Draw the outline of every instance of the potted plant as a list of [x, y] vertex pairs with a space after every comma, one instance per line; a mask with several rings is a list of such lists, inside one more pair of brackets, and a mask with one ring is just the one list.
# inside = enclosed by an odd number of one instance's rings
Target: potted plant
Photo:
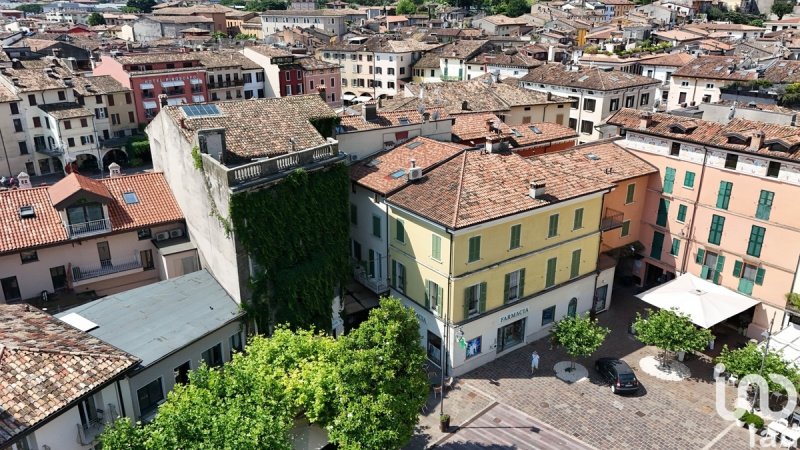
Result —
[[753, 429], [758, 430], [762, 429], [764, 425], [764, 420], [758, 415], [754, 413], [747, 413], [743, 418], [748, 427]]
[[745, 424], [745, 418], [749, 413], [745, 410], [742, 408], [737, 408], [734, 413], [734, 415], [736, 418], [736, 425], [739, 427], [743, 427]]
[[450, 423], [450, 416], [447, 414], [441, 414], [440, 417], [440, 431], [445, 432], [449, 431]]

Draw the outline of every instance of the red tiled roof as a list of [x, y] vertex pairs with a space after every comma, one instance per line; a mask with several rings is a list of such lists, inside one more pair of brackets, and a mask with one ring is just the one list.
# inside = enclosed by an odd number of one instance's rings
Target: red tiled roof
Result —
[[[652, 113], [650, 123], [645, 130], [639, 128], [641, 119], [646, 112], [633, 109], [623, 108], [607, 119], [608, 124], [619, 126], [647, 134], [656, 135], [698, 144], [758, 154], [762, 156], [796, 161], [800, 160], [800, 152], [797, 147], [799, 137], [797, 127], [784, 126], [736, 118], [727, 124], [659, 113]], [[757, 131], [764, 132], [764, 144], [757, 150], [750, 150], [747, 144], [736, 144], [728, 142], [728, 136], [732, 133], [736, 133], [741, 136], [748, 136]], [[793, 148], [788, 152], [770, 150], [768, 145], [773, 142], [782, 142], [788, 144]], [[676, 133], [675, 127], [689, 129], [688, 133]]]
[[511, 128], [492, 112], [482, 113], [460, 114], [454, 116], [455, 120], [452, 127], [452, 133], [454, 138], [462, 142], [468, 142], [474, 140], [480, 140], [490, 136], [497, 136], [496, 132], [489, 129], [489, 122], [491, 122], [494, 126], [500, 130], [499, 137], [508, 137], [511, 133]]
[[33, 307], [17, 303], [17, 305], [0, 305], [0, 448], [11, 442], [14, 438], [28, 429], [50, 419], [70, 404], [101, 387], [138, 363], [138, 359]]
[[[416, 109], [404, 109], [394, 111], [378, 110], [376, 119], [369, 121], [364, 119], [362, 115], [357, 115], [341, 116], [341, 120], [340, 125], [345, 133], [388, 127], [424, 123], [423, 113]], [[439, 121], [448, 117], [447, 112], [442, 108], [429, 108], [425, 111], [430, 114], [431, 121], [436, 114]], [[407, 119], [409, 123], [405, 124], [401, 123], [401, 119]]]
[[[574, 176], [578, 171], [570, 164], [548, 164], [549, 155], [526, 159], [514, 153], [487, 153], [481, 150], [467, 150], [430, 171], [421, 179], [389, 197], [389, 202], [450, 228], [457, 229], [528, 211], [570, 199], [609, 189], [612, 185], [598, 178]], [[535, 199], [529, 196], [529, 185], [532, 180], [545, 180], [547, 186], [543, 197]]]
[[606, 140], [589, 143], [558, 152], [549, 154], [542, 160], [551, 165], [569, 166], [580, 176], [590, 176], [613, 183], [657, 172], [657, 168], [639, 158], [613, 141]]
[[50, 186], [47, 190], [53, 206], [58, 207], [63, 202], [80, 191], [84, 191], [110, 200], [111, 196], [107, 188], [100, 181], [93, 179], [74, 173], [72, 173], [63, 179]]
[[[511, 128], [512, 133], [511, 139], [515, 147], [530, 146], [542, 143], [572, 138], [576, 138], [578, 135], [574, 129], [556, 123], [542, 122], [523, 124]], [[539, 130], [538, 134], [535, 130]]]
[[752, 80], [757, 78], [757, 73], [753, 71], [751, 72], [736, 70], [740, 59], [736, 57], [720, 56], [701, 56], [692, 62], [682, 67], [674, 72], [672, 76], [700, 78], [734, 80]]
[[[182, 221], [184, 217], [162, 173], [144, 173], [140, 174], [96, 180], [73, 174], [52, 186], [12, 190], [0, 193], [0, 208], [3, 232], [0, 236], [0, 254], [15, 252], [28, 248], [44, 247], [67, 242], [68, 238], [65, 228], [58, 213], [55, 199], [65, 200], [77, 192], [75, 189], [85, 189], [96, 195], [102, 195], [108, 198], [107, 204], [110, 216], [112, 232], [143, 228], [168, 223]], [[30, 206], [34, 208], [35, 217], [21, 218], [18, 211], [24, 206]], [[131, 204], [124, 202], [123, 193], [134, 192], [139, 202]]]
[[415, 159], [415, 165], [425, 171], [468, 147], [457, 144], [438, 141], [424, 137], [416, 137], [388, 151], [378, 154], [351, 167], [351, 179], [357, 183], [371, 190], [385, 195], [401, 187], [407, 183], [408, 170], [411, 166], [410, 161]]

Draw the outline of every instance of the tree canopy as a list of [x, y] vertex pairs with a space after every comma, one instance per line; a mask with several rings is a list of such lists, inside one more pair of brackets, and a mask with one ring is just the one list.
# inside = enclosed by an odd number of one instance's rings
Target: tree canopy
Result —
[[282, 0], [221, 0], [220, 4], [231, 7], [236, 6], [244, 6], [245, 10], [257, 12], [269, 10], [286, 10], [288, 6], [287, 2]]
[[43, 12], [43, 8], [42, 5], [38, 4], [24, 4], [16, 7], [15, 9], [27, 13], [38, 14]]
[[128, 0], [126, 4], [127, 7], [136, 8], [137, 11], [144, 13], [150, 13], [156, 4], [156, 0]]
[[380, 307], [371, 311], [369, 319], [349, 334], [336, 339], [309, 331], [294, 331], [279, 326], [271, 338], [255, 337], [249, 342], [245, 354], [238, 354], [220, 370], [203, 366], [190, 374], [190, 383], [173, 389], [150, 425], [139, 426], [122, 419], [106, 429], [101, 438], [104, 448], [114, 450], [152, 450], [170, 448], [197, 449], [227, 448], [246, 449], [292, 449], [290, 432], [298, 413], [303, 413], [308, 420], [327, 429], [330, 440], [343, 450], [400, 448], [410, 439], [421, 407], [427, 399], [428, 382], [422, 366], [426, 354], [419, 343], [418, 323], [413, 311], [404, 307], [395, 299], [382, 299]]
[[507, 0], [506, 13], [509, 17], [518, 17], [522, 15], [530, 12], [530, 6], [527, 0]]
[[715, 362], [724, 364], [726, 372], [736, 375], [739, 379], [749, 374], [762, 374], [767, 380], [771, 392], [785, 392], [784, 388], [768, 378], [768, 374], [782, 375], [789, 379], [796, 386], [800, 385], [800, 374], [795, 366], [791, 365], [785, 361], [780, 353], [770, 350], [765, 355], [764, 349], [750, 342], [747, 346], [739, 349], [731, 350], [725, 345]]
[[397, 4], [396, 9], [396, 13], [399, 15], [412, 14], [416, 12], [417, 6], [413, 1], [409, 0], [400, 0]]
[[771, 8], [771, 12], [775, 14], [778, 17], [778, 21], [782, 19], [784, 15], [792, 13], [793, 9], [793, 4], [786, 0], [775, 0]]
[[106, 23], [105, 19], [102, 15], [102, 14], [94, 12], [94, 13], [90, 14], [87, 20], [88, 25], [93, 26], [99, 25], [103, 25]]
[[551, 334], [553, 344], [562, 347], [572, 359], [572, 367], [574, 370], [575, 358], [582, 357], [588, 357], [600, 347], [610, 331], [609, 329], [598, 325], [596, 319], [592, 320], [588, 315], [583, 316], [567, 316], [557, 322], [554, 326]]
[[703, 350], [714, 337], [709, 329], [698, 328], [693, 324], [688, 316], [674, 309], [661, 309], [655, 312], [647, 308], [647, 317], [642, 317], [638, 312], [634, 324], [636, 336], [643, 344], [656, 346], [664, 351], [662, 357], [662, 364], [666, 364], [666, 351], [684, 351], [689, 352]]

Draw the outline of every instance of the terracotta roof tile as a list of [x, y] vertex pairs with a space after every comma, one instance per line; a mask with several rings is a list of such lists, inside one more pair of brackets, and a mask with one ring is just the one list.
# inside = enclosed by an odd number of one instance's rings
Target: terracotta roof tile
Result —
[[532, 146], [538, 144], [572, 138], [577, 138], [578, 134], [574, 129], [556, 123], [542, 122], [536, 122], [534, 123], [524, 124], [512, 127], [510, 138], [515, 147]]
[[[377, 116], [375, 120], [368, 121], [360, 115], [341, 116], [340, 126], [344, 133], [350, 132], [381, 128], [393, 126], [399, 126], [413, 124], [421, 124], [424, 120], [423, 115], [417, 108], [412, 109], [389, 111], [381, 110], [377, 111]], [[425, 111], [431, 114], [431, 119], [434, 115], [438, 115], [438, 121], [449, 117], [443, 108], [432, 108]], [[405, 124], [403, 119], [407, 119]]]
[[64, 102], [60, 103], [55, 103], [38, 105], [38, 108], [44, 112], [57, 119], [66, 119], [82, 117], [87, 117], [95, 115], [91, 111], [75, 102]]
[[672, 53], [655, 57], [642, 62], [641, 65], [656, 66], [660, 66], [681, 67], [694, 61], [695, 57], [687, 53], [679, 52], [681, 53]]
[[415, 167], [420, 167], [425, 172], [435, 165], [453, 156], [468, 147], [452, 143], [438, 141], [424, 137], [416, 137], [389, 150], [378, 154], [351, 167], [351, 179], [357, 183], [373, 191], [386, 195], [400, 188], [408, 183], [408, 170], [411, 166], [411, 160], [415, 160]]
[[618, 71], [608, 71], [597, 68], [580, 68], [576, 70], [571, 70], [566, 66], [559, 64], [548, 64], [533, 69], [527, 74], [521, 78], [522, 82], [546, 84], [604, 91], [608, 91], [631, 87], [658, 84], [661, 82], [652, 78]]
[[498, 136], [497, 130], [491, 130], [490, 127], [500, 130], [499, 137], [505, 138], [511, 135], [511, 128], [493, 113], [473, 113], [469, 114], [461, 114], [454, 116], [455, 120], [452, 129], [453, 139], [463, 142], [482, 140], [489, 136]]
[[[607, 119], [608, 124], [620, 126], [638, 132], [666, 137], [709, 146], [758, 154], [762, 156], [796, 161], [800, 161], [800, 137], [796, 127], [778, 125], [735, 118], [727, 124], [659, 113], [653, 113], [649, 124], [646, 129], [639, 129], [644, 111], [624, 108]], [[740, 144], [730, 143], [728, 137], [732, 132], [746, 137], [757, 131], [764, 132], [764, 144], [757, 150], [750, 150], [747, 144]], [[768, 144], [772, 142], [784, 142], [790, 146], [789, 151], [772, 151]], [[681, 126], [685, 129], [689, 129], [688, 133], [678, 133], [675, 126]]]
[[765, 70], [763, 79], [775, 83], [793, 83], [800, 82], [800, 61], [794, 60], [777, 60]]
[[81, 95], [87, 96], [105, 94], [109, 94], [121, 92], [132, 92], [130, 88], [125, 87], [110, 75], [103, 75], [99, 76], [74, 78], [74, 88], [77, 93]]
[[[598, 177], [576, 176], [577, 171], [574, 164], [562, 158], [549, 159], [551, 154], [526, 159], [514, 153], [486, 153], [481, 150], [467, 150], [428, 172], [424, 177], [389, 197], [389, 202], [450, 228], [457, 229], [528, 211], [570, 199], [609, 189], [613, 186]], [[543, 197], [536, 199], [529, 196], [529, 185], [534, 179], [545, 181], [547, 186]]]
[[734, 80], [753, 80], [757, 78], [757, 73], [754, 71], [748, 72], [735, 69], [739, 62], [739, 58], [735, 57], [721, 56], [701, 56], [692, 62], [682, 67], [674, 72], [672, 76], [683, 77]]
[[657, 172], [656, 168], [633, 154], [613, 141], [597, 141], [554, 153], [548, 154], [545, 160], [549, 165], [558, 162], [562, 165], [572, 167], [579, 176], [591, 176], [612, 183]]
[[17, 303], [17, 305], [0, 305], [0, 446], [4, 446], [28, 429], [50, 419], [70, 404], [112, 380], [137, 364], [139, 360], [33, 307]]
[[[55, 205], [68, 201], [73, 196], [82, 190], [92, 195], [106, 198], [111, 222], [111, 232], [130, 230], [174, 222], [183, 221], [183, 216], [162, 173], [146, 173], [96, 180], [73, 174], [48, 187], [38, 187], [0, 192], [0, 208], [3, 232], [0, 236], [0, 254], [16, 252], [26, 249], [55, 245], [70, 241]], [[33, 206], [35, 217], [20, 218], [19, 211], [22, 206]], [[127, 192], [135, 192], [138, 202], [131, 204], [126, 203], [122, 195]]]
[[[222, 128], [226, 130], [225, 142], [231, 157], [225, 161], [232, 163], [247, 161], [257, 158], [278, 156], [289, 153], [295, 148], [299, 150], [325, 144], [326, 140], [310, 122], [311, 119], [336, 117], [335, 112], [316, 94], [275, 98], [227, 101], [214, 103], [220, 111], [220, 115], [189, 118], [185, 115], [181, 106], [169, 106], [162, 108], [162, 112], [169, 115], [175, 123], [176, 127], [188, 142], [193, 143], [195, 132], [200, 129], [213, 128]], [[289, 139], [295, 139], [294, 145]]]

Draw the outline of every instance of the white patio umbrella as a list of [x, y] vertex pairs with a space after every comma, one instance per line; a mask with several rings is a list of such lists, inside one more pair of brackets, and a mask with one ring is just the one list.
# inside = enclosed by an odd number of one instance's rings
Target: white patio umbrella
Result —
[[694, 324], [704, 328], [708, 328], [752, 307], [760, 302], [751, 298], [688, 273], [635, 296], [652, 305], [662, 309], [676, 308], [681, 312], [687, 314]]

